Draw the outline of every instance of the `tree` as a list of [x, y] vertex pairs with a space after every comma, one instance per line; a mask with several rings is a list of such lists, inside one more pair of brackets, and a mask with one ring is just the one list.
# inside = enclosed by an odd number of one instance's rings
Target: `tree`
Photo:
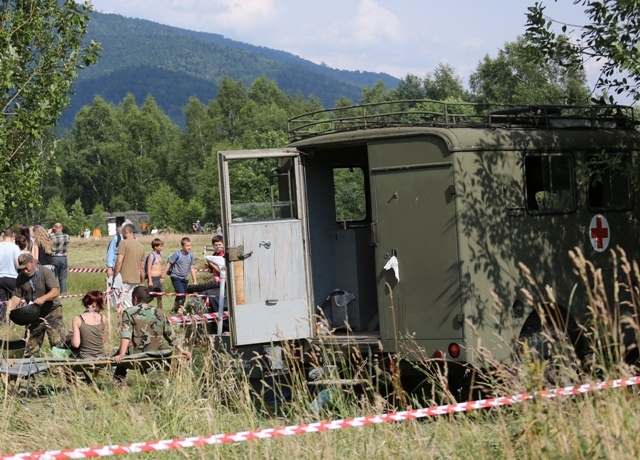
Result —
[[67, 229], [69, 234], [76, 235], [83, 231], [84, 229], [88, 227], [89, 223], [84, 210], [83, 206], [82, 201], [78, 198], [74, 203], [69, 214], [69, 221], [67, 225]]
[[69, 207], [79, 198], [83, 198], [87, 209], [92, 209], [98, 202], [108, 207], [125, 185], [125, 173], [129, 165], [127, 154], [123, 145], [124, 129], [121, 125], [115, 107], [97, 95], [92, 105], [83, 107], [76, 116], [72, 132], [71, 145], [63, 144], [64, 152], [58, 151], [62, 172], [65, 201]]
[[[188, 175], [180, 177], [181, 171], [168, 167], [170, 158], [180, 150], [180, 130], [161, 109], [151, 95], [147, 96], [142, 106], [138, 109], [135, 105], [134, 96], [128, 95], [124, 102], [118, 109], [118, 117], [124, 130], [122, 152], [124, 153], [126, 168], [120, 172], [120, 178], [124, 185], [120, 189], [121, 198], [134, 209], [143, 209], [146, 194], [158, 185], [159, 179], [166, 175], [166, 181], [177, 189], [177, 185]], [[186, 194], [190, 193], [191, 189], [186, 188]]]
[[387, 102], [394, 99], [394, 94], [387, 86], [384, 82], [378, 81], [372, 86], [364, 86], [362, 90], [362, 95], [359, 103], [362, 104], [378, 103]]
[[26, 208], [38, 204], [40, 197], [36, 190], [48, 165], [48, 155], [53, 149], [52, 144], [45, 144], [41, 142], [49, 129], [54, 125], [69, 102], [69, 95], [78, 70], [97, 61], [100, 46], [93, 42], [84, 45], [83, 38], [86, 34], [91, 8], [90, 3], [78, 4], [72, 0], [0, 0], [0, 107], [1, 111], [0, 126], [0, 215], [9, 220], [13, 219]]
[[44, 218], [45, 221], [48, 226], [52, 226], [55, 222], [59, 222], [66, 228], [69, 222], [69, 216], [64, 203], [60, 196], [55, 195], [48, 202], [46, 208]]
[[432, 73], [428, 74], [424, 81], [424, 88], [427, 98], [434, 100], [445, 100], [450, 98], [457, 99], [469, 99], [464, 88], [462, 78], [458, 76], [450, 65], [445, 63], [440, 63]]
[[470, 86], [475, 99], [479, 102], [494, 104], [583, 104], [588, 102], [589, 96], [585, 73], [579, 69], [567, 69], [550, 62], [546, 63], [536, 63], [527, 58], [523, 52], [525, 46], [524, 40], [521, 36], [514, 42], [506, 43], [495, 58], [487, 56], [479, 63], [477, 69], [470, 77]]
[[91, 229], [99, 228], [103, 236], [108, 234], [107, 230], [108, 230], [106, 223], [105, 216], [105, 208], [101, 203], [97, 203], [94, 207], [90, 216], [88, 216], [88, 224]]
[[395, 90], [396, 99], [410, 100], [415, 99], [424, 99], [426, 95], [424, 87], [424, 82], [417, 76], [412, 74], [408, 74], [400, 80]]
[[166, 184], [161, 184], [158, 188], [149, 195], [146, 201], [146, 205], [152, 222], [159, 227], [173, 226], [174, 224], [172, 218], [170, 206], [174, 203], [178, 203], [178, 206], [184, 207], [184, 201], [180, 199], [174, 191]]
[[235, 81], [229, 77], [224, 76], [218, 86], [217, 98], [209, 105], [209, 113], [215, 124], [217, 140], [227, 139], [233, 142], [239, 139], [242, 131], [242, 127], [239, 122], [240, 112], [248, 98], [247, 90], [242, 81]]
[[640, 9], [637, 1], [601, 0], [572, 0], [575, 5], [581, 5], [590, 22], [582, 27], [560, 23], [546, 16], [544, 4], [537, 2], [528, 9], [526, 27], [527, 55], [537, 63], [544, 62], [553, 62], [568, 69], [584, 69], [585, 61], [594, 60], [601, 65], [601, 73], [596, 84], [596, 88], [605, 91], [609, 90], [618, 94], [626, 93], [636, 100], [640, 100]]

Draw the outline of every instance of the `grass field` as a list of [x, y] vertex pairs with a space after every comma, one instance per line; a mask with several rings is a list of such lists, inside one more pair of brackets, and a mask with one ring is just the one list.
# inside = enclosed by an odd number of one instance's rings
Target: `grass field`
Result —
[[[127, 387], [114, 386], [107, 371], [99, 374], [96, 385], [70, 384], [61, 376], [37, 376], [28, 392], [10, 393], [6, 387], [0, 396], [0, 454], [130, 443], [225, 433], [367, 415], [396, 410], [389, 401], [378, 397], [360, 398], [349, 392], [337, 393], [332, 403], [318, 417], [310, 407], [311, 397], [300, 388], [294, 401], [275, 410], [252, 402], [251, 389], [243, 375], [238, 373], [232, 357], [213, 353], [205, 344], [194, 349], [193, 360], [176, 360], [170, 372], [130, 373]], [[240, 443], [136, 455], [143, 458], [264, 459], [401, 459], [444, 458], [508, 459], [640, 458], [637, 434], [640, 429], [638, 387], [603, 391], [571, 398], [537, 399], [509, 407], [495, 408], [414, 421], [363, 427]], [[531, 363], [518, 367], [494, 384], [495, 394], [508, 395], [542, 388], [544, 380], [541, 366]], [[69, 266], [80, 268], [103, 268], [107, 239], [101, 241], [72, 239]], [[92, 289], [105, 290], [105, 274], [69, 273], [69, 294], [81, 294]], [[632, 375], [635, 370], [620, 364], [601, 369], [597, 377], [581, 376], [587, 381]], [[63, 300], [65, 323], [70, 326], [72, 316], [83, 311], [79, 296]], [[210, 243], [210, 235], [192, 237], [198, 268], [202, 265], [202, 247]], [[178, 248], [181, 235], [160, 235], [165, 242], [165, 256]], [[4, 328], [3, 336], [21, 337], [22, 327]], [[115, 348], [118, 339], [112, 326], [108, 347]], [[417, 404], [409, 399], [402, 409], [415, 408]], [[151, 237], [142, 237], [145, 248], [150, 248]]]

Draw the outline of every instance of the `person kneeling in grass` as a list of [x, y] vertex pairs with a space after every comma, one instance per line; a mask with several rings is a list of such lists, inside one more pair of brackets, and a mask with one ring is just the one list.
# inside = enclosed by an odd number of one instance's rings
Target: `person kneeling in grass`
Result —
[[[120, 345], [117, 353], [113, 358], [116, 363], [120, 363], [127, 354], [140, 353], [164, 349], [161, 347], [163, 339], [176, 348], [185, 357], [191, 357], [191, 353], [182, 347], [181, 340], [174, 332], [162, 309], [150, 306], [149, 302], [153, 299], [147, 286], [136, 286], [131, 294], [134, 306], [123, 310], [121, 325], [119, 330], [120, 340]], [[122, 382], [126, 378], [127, 369], [123, 366], [117, 366], [114, 373], [116, 380]]]

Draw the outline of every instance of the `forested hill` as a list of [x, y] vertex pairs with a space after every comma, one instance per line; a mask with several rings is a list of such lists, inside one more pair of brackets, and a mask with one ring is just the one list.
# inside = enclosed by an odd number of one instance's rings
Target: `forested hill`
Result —
[[362, 87], [382, 81], [390, 88], [394, 88], [399, 80], [387, 74], [368, 72], [339, 70], [316, 64], [289, 53], [230, 40], [220, 35], [190, 31], [154, 23], [146, 20], [134, 19], [112, 14], [92, 13], [87, 39], [102, 43], [103, 51], [98, 64], [79, 72], [70, 106], [62, 117], [61, 128], [69, 128], [77, 112], [82, 106], [91, 104], [96, 94], [114, 104], [120, 103], [127, 93], [132, 93], [141, 104], [150, 93], [157, 103], [178, 126], [184, 126], [183, 109], [191, 95], [206, 103], [215, 98], [218, 82], [225, 75], [249, 85], [258, 77], [263, 76], [276, 82], [281, 90], [305, 96], [316, 95], [324, 106], [332, 106], [339, 97], [343, 96], [355, 102], [361, 95]]

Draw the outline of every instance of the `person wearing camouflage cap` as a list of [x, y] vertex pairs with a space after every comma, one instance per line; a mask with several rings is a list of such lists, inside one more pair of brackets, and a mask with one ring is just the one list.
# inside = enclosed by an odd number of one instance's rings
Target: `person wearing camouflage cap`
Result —
[[57, 281], [54, 273], [45, 267], [40, 266], [37, 260], [29, 253], [22, 253], [18, 258], [16, 285], [9, 307], [9, 311], [18, 307], [22, 301], [32, 302], [40, 306], [40, 314], [38, 320], [26, 326], [25, 335], [27, 342], [24, 357], [30, 357], [38, 354], [46, 333], [51, 347], [66, 347], [65, 342], [67, 334], [64, 324], [62, 313], [62, 308]]

